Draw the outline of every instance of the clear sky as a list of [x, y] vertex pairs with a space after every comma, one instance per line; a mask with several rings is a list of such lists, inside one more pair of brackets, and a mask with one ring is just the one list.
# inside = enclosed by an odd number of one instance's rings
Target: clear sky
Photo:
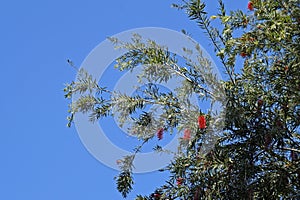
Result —
[[[0, 39], [0, 71], [1, 77], [0, 82], [1, 92], [0, 105], [1, 109], [0, 116], [1, 133], [0, 146], [0, 199], [19, 200], [63, 200], [68, 199], [77, 200], [122, 199], [116, 188], [113, 178], [118, 172], [103, 165], [90, 155], [81, 142], [74, 127], [66, 128], [67, 102], [63, 96], [64, 83], [72, 81], [75, 76], [75, 71], [65, 61], [70, 58], [78, 67], [91, 50], [107, 37], [126, 30], [134, 28], [154, 26], [172, 29], [178, 31], [185, 29], [202, 45], [213, 55], [213, 50], [203, 32], [198, 28], [194, 22], [190, 22], [185, 14], [170, 7], [172, 0], [159, 0], [145, 1], [141, 0], [113, 1], [89, 0], [83, 1], [75, 0], [46, 0], [42, 1], [34, 0], [20, 1], [13, 0], [11, 1], [2, 1], [0, 8], [0, 22], [1, 26]], [[133, 199], [136, 194], [149, 194], [159, 185], [163, 182], [163, 177], [160, 173], [136, 174], [134, 190], [127, 199]], [[231, 1], [227, 0], [228, 8], [239, 8], [245, 10], [247, 5], [247, 0]], [[208, 3], [209, 10], [216, 10], [217, 0], [213, 0]]]

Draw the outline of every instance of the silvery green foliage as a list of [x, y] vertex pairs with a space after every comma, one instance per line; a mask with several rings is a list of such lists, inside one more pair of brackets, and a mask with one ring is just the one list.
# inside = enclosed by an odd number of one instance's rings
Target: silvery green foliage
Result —
[[68, 116], [68, 122], [67, 126], [70, 127], [73, 120], [74, 114], [77, 112], [87, 113], [91, 113], [91, 122], [99, 118], [99, 112], [101, 116], [106, 116], [109, 111], [110, 104], [101, 97], [97, 97], [92, 94], [100, 95], [104, 92], [108, 92], [104, 87], [100, 87], [95, 79], [83, 69], [79, 69], [77, 76], [77, 82], [72, 81], [70, 84], [66, 84], [66, 86], [64, 89], [65, 94], [65, 98], [71, 99], [73, 94], [77, 93], [81, 94], [81, 98], [69, 104], [69, 110], [70, 116]]
[[[212, 70], [211, 64], [208, 59], [204, 57], [200, 48], [199, 45], [195, 44], [197, 52], [193, 52], [188, 49], [184, 49], [186, 56], [184, 57], [186, 64], [185, 66], [179, 66], [176, 57], [176, 55], [169, 52], [167, 47], [160, 46], [153, 41], [149, 40], [144, 40], [140, 35], [134, 34], [131, 43], [125, 43], [115, 38], [109, 38], [115, 45], [117, 49], [126, 49], [128, 52], [119, 58], [115, 67], [121, 70], [131, 70], [140, 65], [144, 66], [142, 72], [139, 76], [140, 83], [155, 83], [168, 82], [170, 78], [175, 77], [182, 81], [180, 85], [171, 93], [166, 94], [161, 92], [151, 84], [148, 84], [149, 87], [143, 91], [143, 97], [138, 97], [134, 98], [118, 94], [117, 98], [114, 98], [116, 105], [123, 105], [122, 100], [126, 102], [126, 98], [133, 101], [127, 105], [129, 110], [135, 104], [142, 108], [148, 104], [156, 105], [164, 110], [157, 121], [167, 121], [166, 127], [171, 128], [175, 127], [182, 129], [188, 125], [182, 123], [188, 119], [185, 115], [186, 110], [188, 113], [195, 112], [199, 115], [199, 109], [190, 103], [189, 99], [194, 93], [200, 101], [208, 98], [213, 102], [223, 100], [224, 95], [224, 91], [220, 82]], [[197, 116], [193, 116], [193, 120], [188, 121], [191, 127], [196, 126], [196, 120]], [[122, 125], [127, 118], [125, 113], [119, 116]], [[196, 56], [198, 61], [196, 65], [189, 56]], [[124, 108], [118, 109], [118, 106], [117, 106], [118, 111], [124, 112]]]
[[[82, 96], [70, 105], [70, 109], [69, 126], [73, 119], [73, 115], [78, 112], [89, 113], [91, 121], [95, 121], [100, 118], [111, 115], [116, 117], [120, 126], [126, 125], [130, 134], [134, 135], [145, 143], [154, 137], [159, 129], [163, 128], [165, 132], [181, 134], [188, 128], [191, 132], [191, 140], [182, 140], [177, 152], [171, 152], [158, 146], [153, 148], [159, 152], [165, 152], [183, 155], [186, 150], [187, 145], [194, 143], [200, 138], [209, 140], [203, 136], [199, 136], [199, 130], [197, 120], [202, 108], [190, 102], [190, 98], [194, 95], [197, 101], [208, 101], [212, 104], [218, 101], [222, 104], [226, 102], [221, 98], [224, 94], [222, 86], [212, 69], [211, 64], [203, 55], [199, 46], [195, 44], [197, 52], [194, 52], [188, 49], [183, 49], [186, 54], [183, 59], [185, 60], [185, 64], [178, 64], [177, 55], [169, 52], [167, 47], [163, 47], [151, 40], [145, 40], [140, 35], [134, 34], [131, 42], [124, 42], [120, 41], [116, 38], [109, 38], [114, 45], [116, 49], [124, 49], [128, 52], [117, 59], [117, 64], [114, 66], [121, 71], [129, 70], [133, 70], [137, 67], [142, 66], [141, 72], [138, 76], [139, 80], [137, 84], [137, 94], [131, 96], [117, 91], [111, 92], [98, 85], [94, 78], [82, 69], [79, 71], [77, 81], [70, 84], [65, 88], [66, 97], [71, 98], [73, 93], [80, 93]], [[142, 149], [142, 145], [136, 148], [132, 154], [125, 157], [119, 164], [123, 173], [127, 173], [132, 171], [134, 156]], [[167, 83], [171, 78], [176, 78], [180, 81], [177, 87], [174, 91], [168, 92], [160, 89], [156, 84]], [[207, 113], [212, 121], [221, 113], [214, 113], [209, 109]], [[118, 178], [118, 185], [127, 185], [121, 182], [126, 179]], [[197, 63], [192, 62], [191, 56], [197, 56]], [[209, 130], [215, 139], [215, 130], [209, 129]]]
[[[124, 42], [120, 41], [116, 38], [109, 38], [114, 44], [116, 49], [126, 49], [127, 53], [117, 59], [117, 64], [114, 66], [121, 71], [130, 70], [142, 65], [143, 69], [139, 75], [139, 82], [136, 86], [146, 84], [145, 88], [139, 90], [140, 94], [132, 96], [118, 92], [110, 92], [99, 86], [96, 82], [94, 78], [82, 69], [79, 72], [77, 81], [67, 86], [65, 90], [69, 99], [73, 93], [79, 92], [82, 96], [71, 105], [70, 113], [74, 114], [77, 112], [90, 112], [92, 122], [103, 116], [112, 115], [116, 116], [120, 126], [126, 125], [130, 127], [128, 131], [140, 139], [148, 139], [153, 137], [159, 128], [163, 128], [172, 132], [175, 127], [180, 132], [185, 129], [189, 128], [194, 135], [197, 130], [197, 118], [200, 108], [190, 102], [190, 96], [195, 95], [198, 100], [211, 100], [211, 104], [221, 99], [223, 94], [222, 84], [217, 80], [216, 74], [212, 71], [211, 63], [203, 55], [199, 46], [195, 44], [197, 52], [193, 52], [188, 49], [184, 49], [186, 55], [184, 58], [186, 62], [185, 66], [180, 66], [177, 61], [176, 55], [169, 52], [167, 47], [160, 46], [153, 41], [143, 39], [140, 35], [134, 34], [131, 42]], [[181, 83], [173, 92], [166, 92], [162, 91], [155, 85], [164, 82], [168, 82], [173, 77], [180, 78]], [[132, 115], [142, 111], [148, 106], [153, 106], [146, 112], [142, 112], [137, 118]], [[198, 63], [192, 62], [191, 56], [197, 56]], [[109, 98], [100, 95], [104, 92], [109, 93]], [[210, 113], [211, 115], [217, 113]]]

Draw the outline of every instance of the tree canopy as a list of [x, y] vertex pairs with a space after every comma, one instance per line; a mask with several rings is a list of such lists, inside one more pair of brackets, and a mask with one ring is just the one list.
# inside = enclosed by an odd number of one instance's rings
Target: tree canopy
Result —
[[[145, 41], [138, 35], [134, 35], [131, 43], [125, 43], [115, 38], [110, 38], [116, 47], [127, 49], [127, 53], [117, 59], [116, 68], [122, 71], [131, 70], [141, 65], [145, 68], [140, 76], [149, 82], [135, 97], [109, 91], [103, 86], [99, 86], [92, 76], [83, 70], [79, 70], [79, 79], [67, 85], [65, 89], [65, 98], [71, 98], [74, 93], [83, 93], [82, 97], [70, 105], [69, 126], [77, 112], [88, 112], [91, 116], [91, 121], [95, 121], [118, 112], [119, 121], [122, 126], [133, 113], [139, 113], [129, 130], [145, 143], [154, 138], [163, 139], [163, 135], [174, 132], [183, 133], [180, 143], [181, 150], [167, 167], [160, 170], [170, 172], [170, 178], [155, 191], [147, 196], [137, 196], [137, 200], [166, 199], [300, 199], [300, 160], [298, 156], [300, 152], [300, 136], [299, 132], [300, 118], [300, 41], [299, 37], [300, 7], [300, 0], [253, 0], [248, 2], [247, 11], [238, 10], [228, 12], [222, 0], [218, 0], [219, 12], [208, 17], [205, 1], [195, 0], [187, 0], [172, 6], [187, 13], [187, 16], [199, 26], [210, 40], [222, 66], [217, 66], [225, 71], [227, 78], [221, 82], [217, 81], [209, 62], [202, 56], [200, 48], [198, 63], [194, 62], [187, 56], [183, 65], [174, 54], [152, 40]], [[120, 160], [121, 173], [116, 177], [118, 189], [125, 198], [133, 187], [132, 163], [136, 154], [140, 151], [142, 145], [136, 148], [132, 154]], [[212, 104], [218, 101], [223, 105], [222, 119], [217, 125], [214, 113], [201, 111], [201, 108], [196, 108], [187, 101], [187, 97], [192, 94], [196, 94], [199, 100], [209, 100]], [[159, 82], [167, 82], [173, 75], [185, 78], [182, 84], [173, 92], [162, 91], [152, 83]], [[202, 148], [207, 141], [206, 135], [213, 132], [212, 123], [219, 127], [214, 147], [204, 154]], [[159, 116], [153, 116], [151, 111], [144, 111], [148, 105], [160, 105], [163, 111]], [[162, 147], [156, 145], [155, 150], [164, 151]], [[96, 92], [96, 97], [91, 93]]]

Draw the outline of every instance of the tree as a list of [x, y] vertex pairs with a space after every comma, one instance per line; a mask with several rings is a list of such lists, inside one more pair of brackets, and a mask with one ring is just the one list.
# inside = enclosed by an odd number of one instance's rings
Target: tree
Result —
[[[165, 134], [174, 130], [185, 132], [181, 142], [182, 150], [165, 169], [172, 174], [165, 184], [148, 196], [137, 196], [138, 200], [158, 199], [300, 199], [300, 182], [299, 135], [300, 115], [300, 41], [299, 37], [300, 5], [299, 0], [253, 0], [248, 3], [248, 11], [245, 13], [240, 10], [227, 12], [222, 0], [219, 0], [219, 13], [209, 17], [205, 9], [205, 2], [198, 0], [189, 0], [173, 6], [186, 12], [189, 18], [197, 23], [210, 39], [227, 75], [228, 79], [220, 84], [216, 82], [209, 66], [205, 62], [193, 63], [186, 57], [186, 65], [179, 64], [176, 56], [152, 41], [144, 42], [137, 34], [131, 43], [123, 43], [114, 38], [110, 38], [118, 48], [127, 48], [130, 52], [117, 59], [117, 68], [121, 70], [130, 70], [141, 64], [145, 66], [143, 77], [150, 81], [167, 81], [176, 74], [185, 78], [177, 94], [161, 92], [154, 84], [148, 84], [139, 95], [132, 97], [121, 94], [112, 94], [104, 88], [99, 86], [87, 72], [80, 71], [81, 81], [70, 83], [65, 89], [67, 99], [77, 92], [98, 91], [99, 97], [85, 95], [71, 105], [69, 121], [78, 112], [91, 112], [91, 119], [95, 120], [111, 115], [112, 107], [120, 112], [120, 122], [125, 123], [127, 117], [149, 105], [157, 104], [162, 106], [164, 112], [156, 119], [148, 112], [141, 112], [131, 129], [145, 143], [157, 135], [160, 139]], [[218, 95], [213, 88], [223, 88], [227, 100], [220, 103], [226, 106], [222, 128], [214, 148], [206, 154], [199, 154], [206, 133], [210, 131], [214, 117], [212, 113], [202, 113], [196, 109], [186, 113], [181, 108], [187, 94], [196, 93], [200, 99], [218, 100]], [[120, 175], [116, 178], [119, 192], [125, 197], [132, 188], [133, 180], [131, 172], [132, 161], [142, 146], [138, 146], [135, 152], [122, 160]], [[111, 94], [108, 99], [103, 99], [102, 92]], [[221, 24], [216, 27], [212, 26], [212, 20]], [[153, 121], [159, 122], [148, 126]], [[159, 146], [156, 150], [163, 151]]]

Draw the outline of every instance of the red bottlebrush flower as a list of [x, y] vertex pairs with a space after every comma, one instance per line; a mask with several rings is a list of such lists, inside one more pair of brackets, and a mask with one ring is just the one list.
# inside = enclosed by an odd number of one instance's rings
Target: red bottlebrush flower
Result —
[[258, 107], [260, 108], [263, 104], [263, 100], [261, 99], [260, 98], [257, 102]]
[[190, 140], [191, 136], [191, 132], [190, 129], [186, 129], [185, 128], [184, 133], [183, 139], [186, 140]]
[[200, 129], [205, 129], [206, 127], [206, 120], [204, 115], [200, 115], [198, 118], [198, 124]]
[[160, 194], [156, 193], [153, 195], [155, 198], [160, 198], [162, 196]]
[[288, 66], [285, 66], [284, 69], [285, 72], [287, 72], [289, 68]]
[[253, 3], [250, 1], [249, 0], [247, 7], [250, 11], [253, 11], [254, 7], [253, 9]]
[[264, 100], [260, 99], [257, 101], [257, 106], [258, 114], [262, 113], [260, 112], [264, 102], [262, 101]]
[[176, 181], [177, 185], [182, 185], [184, 179], [180, 177], [179, 178], [178, 177]]
[[248, 55], [244, 52], [241, 52], [240, 55], [244, 58]]
[[163, 139], [163, 135], [164, 129], [162, 128], [160, 128], [157, 133], [157, 137], [159, 140]]

